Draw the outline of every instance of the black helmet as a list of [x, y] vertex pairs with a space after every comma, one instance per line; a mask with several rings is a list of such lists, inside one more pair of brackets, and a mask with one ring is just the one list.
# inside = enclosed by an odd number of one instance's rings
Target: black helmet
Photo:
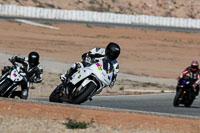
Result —
[[28, 56], [28, 61], [31, 67], [36, 66], [39, 64], [39, 54], [36, 52], [30, 52]]
[[113, 42], [110, 42], [107, 46], [105, 51], [105, 55], [106, 55], [108, 59], [114, 60], [117, 59], [120, 53], [120, 48], [118, 44]]

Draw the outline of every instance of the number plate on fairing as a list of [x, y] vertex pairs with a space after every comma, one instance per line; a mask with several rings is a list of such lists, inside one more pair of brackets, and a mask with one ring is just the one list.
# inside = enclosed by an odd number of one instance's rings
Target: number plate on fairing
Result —
[[23, 78], [17, 71], [15, 68], [11, 73], [10, 79], [13, 81], [21, 81]]

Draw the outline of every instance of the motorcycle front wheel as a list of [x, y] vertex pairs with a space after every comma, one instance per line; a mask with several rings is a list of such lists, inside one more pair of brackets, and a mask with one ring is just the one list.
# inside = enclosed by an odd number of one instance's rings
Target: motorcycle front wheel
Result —
[[71, 102], [69, 103], [76, 104], [80, 104], [88, 100], [88, 98], [95, 90], [97, 86], [92, 82], [90, 82], [86, 87], [82, 93], [72, 98]]
[[62, 103], [62, 101], [60, 99], [60, 92], [59, 94], [60, 91], [59, 90], [61, 86], [59, 84], [59, 87], [58, 85], [50, 95], [49, 98], [49, 102], [53, 102]]
[[174, 107], [178, 107], [180, 103], [179, 97], [180, 98], [182, 94], [182, 92], [178, 91], [177, 91], [176, 95], [175, 95], [173, 103]]
[[1, 84], [0, 85], [0, 96], [3, 97], [8, 97], [8, 94], [6, 93], [5, 92], [10, 85], [12, 83], [7, 79]]

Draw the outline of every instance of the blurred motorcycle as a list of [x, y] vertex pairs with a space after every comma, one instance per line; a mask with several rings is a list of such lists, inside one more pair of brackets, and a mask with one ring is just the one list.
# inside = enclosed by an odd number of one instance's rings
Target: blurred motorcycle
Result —
[[5, 73], [4, 72], [0, 78], [0, 97], [13, 97], [12, 94], [18, 87], [19, 84], [20, 86], [20, 82], [25, 78], [26, 78], [26, 74], [19, 65], [13, 62], [11, 62], [13, 66], [9, 67], [9, 71], [8, 69]]
[[190, 107], [192, 104], [196, 96], [196, 95], [193, 88], [192, 83], [192, 78], [188, 77], [189, 76], [184, 76], [184, 77], [180, 79], [177, 85], [177, 87], [176, 94], [174, 98], [173, 105], [176, 107], [180, 105], [178, 104], [182, 104], [186, 107]]

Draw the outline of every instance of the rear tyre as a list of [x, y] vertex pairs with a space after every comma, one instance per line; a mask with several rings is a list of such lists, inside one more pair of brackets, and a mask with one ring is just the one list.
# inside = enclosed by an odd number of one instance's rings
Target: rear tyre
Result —
[[174, 98], [173, 105], [174, 107], [178, 107], [180, 103], [179, 99], [181, 96], [182, 92], [178, 91], [177, 92]]
[[183, 105], [186, 107], [190, 107], [192, 104], [194, 100], [196, 95], [191, 93], [190, 92], [189, 98], [190, 100], [186, 103]]
[[193, 100], [192, 100], [187, 103], [183, 105], [186, 107], [190, 107], [192, 105], [193, 101]]
[[89, 97], [91, 93], [95, 91], [96, 87], [96, 85], [92, 82], [90, 82], [87, 86], [85, 90], [79, 95], [73, 98], [71, 102], [73, 104], [80, 104], [88, 100]]

